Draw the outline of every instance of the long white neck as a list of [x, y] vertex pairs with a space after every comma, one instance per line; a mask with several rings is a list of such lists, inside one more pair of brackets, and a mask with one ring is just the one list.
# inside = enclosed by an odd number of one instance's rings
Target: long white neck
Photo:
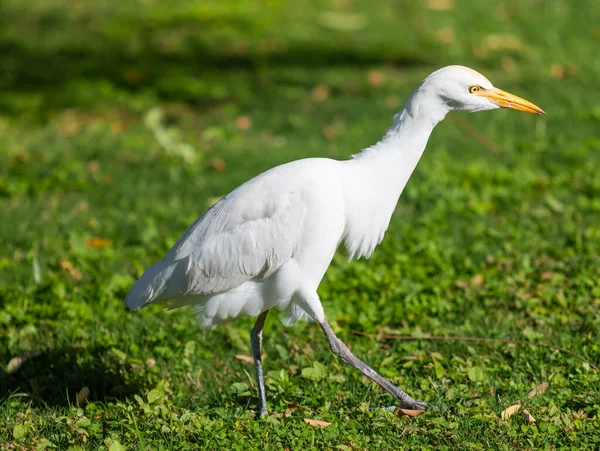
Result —
[[384, 178], [390, 189], [396, 188], [398, 197], [406, 184], [424, 151], [429, 138], [433, 129], [446, 115], [450, 109], [446, 104], [428, 90], [426, 84], [419, 87], [413, 94], [404, 109], [394, 117], [394, 122], [380, 141], [354, 157], [362, 165], [368, 166], [370, 171], [374, 171], [376, 176]]
[[447, 105], [429, 91], [425, 83], [414, 92], [403, 111], [395, 116], [394, 121], [381, 141], [353, 157], [348, 163], [346, 187], [346, 209], [347, 215], [345, 237], [346, 246], [351, 256], [357, 257], [370, 255], [385, 233], [400, 195], [424, 151], [430, 135], [435, 125], [443, 119], [450, 109]]

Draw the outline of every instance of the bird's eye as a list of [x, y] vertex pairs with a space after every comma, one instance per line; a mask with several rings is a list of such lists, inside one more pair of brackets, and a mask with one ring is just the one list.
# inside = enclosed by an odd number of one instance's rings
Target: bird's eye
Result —
[[481, 88], [481, 87], [477, 85], [473, 85], [469, 87], [469, 93], [474, 93], [480, 90]]

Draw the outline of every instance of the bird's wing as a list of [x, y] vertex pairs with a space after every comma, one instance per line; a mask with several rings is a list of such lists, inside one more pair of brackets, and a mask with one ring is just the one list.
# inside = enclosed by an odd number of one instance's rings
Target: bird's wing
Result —
[[232, 192], [203, 214], [183, 235], [163, 260], [150, 267], [138, 281], [131, 291], [126, 302], [130, 308], [138, 308], [150, 303], [187, 295], [201, 295], [221, 292], [234, 288], [251, 279], [263, 279], [274, 273], [280, 266], [293, 257], [301, 237], [306, 208], [301, 193], [286, 191], [267, 196], [256, 187], [249, 192]]
[[256, 278], [262, 279], [267, 277], [293, 256], [300, 238], [304, 213], [304, 204], [300, 195], [292, 192], [278, 195], [273, 198], [256, 203], [252, 199], [241, 202], [224, 202], [215, 208], [210, 218], [202, 219], [182, 239], [181, 245], [176, 252], [178, 259], [189, 255], [189, 265], [187, 273], [188, 293], [201, 294], [220, 292], [236, 287], [246, 281]]

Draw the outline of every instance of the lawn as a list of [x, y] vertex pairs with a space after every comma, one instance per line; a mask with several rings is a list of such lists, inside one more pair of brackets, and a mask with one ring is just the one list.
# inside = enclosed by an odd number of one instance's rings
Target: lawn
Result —
[[[504, 450], [599, 449], [600, 441], [600, 317], [600, 21], [600, 5], [560, 0], [388, 0], [380, 2], [341, 0], [294, 2], [287, 0], [184, 1], [4, 0], [0, 5], [0, 433], [1, 449], [172, 449]], [[273, 314], [266, 323], [264, 351], [269, 417], [256, 420], [257, 399], [248, 342], [253, 320], [246, 317], [214, 330], [199, 331], [191, 308], [169, 311], [157, 306], [137, 312], [126, 311], [122, 301], [138, 275], [163, 255], [206, 208], [245, 180], [277, 164], [304, 157], [346, 158], [377, 141], [420, 81], [432, 71], [447, 64], [465, 64], [485, 74], [497, 86], [533, 101], [549, 114], [543, 118], [505, 110], [477, 114], [453, 113], [435, 129], [425, 153], [402, 196], [384, 241], [369, 260], [350, 261], [339, 251], [318, 290], [335, 333], [360, 357], [413, 396], [437, 407], [413, 419], [376, 408], [393, 405], [393, 398], [332, 355], [317, 324], [302, 323], [285, 329]], [[526, 344], [389, 338], [394, 335], [468, 337], [518, 340]], [[520, 411], [503, 420], [502, 412], [520, 402]], [[307, 424], [305, 418], [330, 423], [326, 428]], [[582, 357], [542, 346], [536, 343], [561, 347]]]

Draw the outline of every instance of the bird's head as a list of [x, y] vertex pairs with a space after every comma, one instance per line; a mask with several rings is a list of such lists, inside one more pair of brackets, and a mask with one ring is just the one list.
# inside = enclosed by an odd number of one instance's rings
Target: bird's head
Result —
[[448, 66], [434, 72], [425, 79], [420, 89], [444, 104], [448, 110], [459, 110], [473, 112], [502, 108], [509, 108], [533, 114], [545, 116], [545, 112], [534, 104], [514, 95], [494, 87], [488, 79], [479, 73], [469, 68], [462, 66]]

